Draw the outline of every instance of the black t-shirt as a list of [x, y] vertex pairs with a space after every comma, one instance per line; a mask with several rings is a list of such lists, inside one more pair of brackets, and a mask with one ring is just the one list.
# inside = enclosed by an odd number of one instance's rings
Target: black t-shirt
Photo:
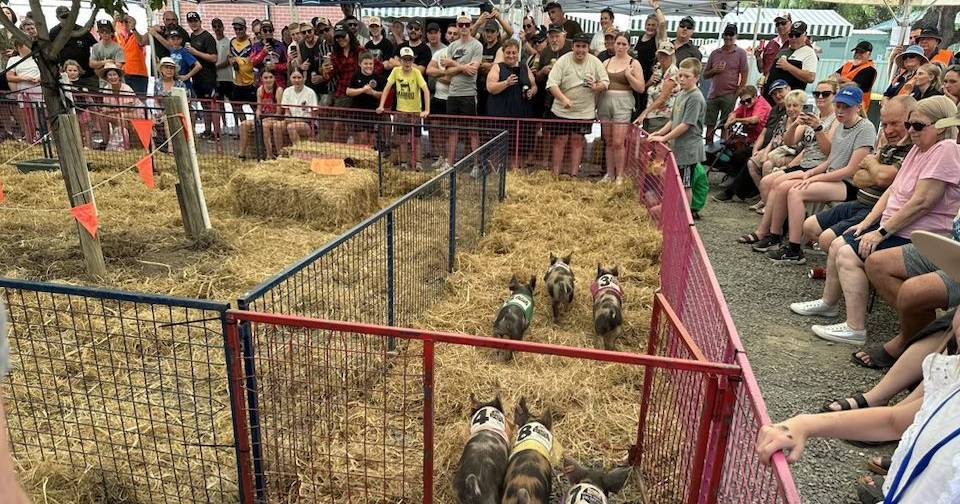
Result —
[[[89, 32], [79, 37], [71, 37], [57, 56], [57, 62], [62, 65], [66, 61], [72, 59], [78, 62], [81, 67], [81, 71], [80, 78], [91, 77], [94, 73], [89, 64], [90, 56], [90, 50], [98, 41]], [[50, 40], [54, 40], [60, 32], [62, 27], [58, 24], [49, 31]], [[76, 24], [73, 29], [76, 30], [83, 29]]]
[[309, 69], [304, 72], [304, 77], [306, 85], [315, 91], [318, 95], [323, 94], [328, 94], [328, 88], [327, 83], [323, 82], [315, 85], [312, 81], [312, 76], [319, 71], [322, 61], [323, 56], [330, 53], [323, 50], [327, 48], [318, 37], [313, 47], [308, 46], [305, 41], [301, 41], [298, 45], [298, 50], [300, 57], [300, 61], [309, 63]]
[[486, 71], [479, 71], [477, 75], [478, 90], [478, 94], [487, 94], [486, 85], [485, 85], [488, 73], [496, 66], [493, 63], [500, 46], [499, 42], [493, 44], [489, 48], [486, 43], [482, 42], [483, 46], [482, 59], [482, 63], [486, 63], [492, 66]]
[[[190, 43], [193, 48], [200, 52], [216, 56], [218, 53], [217, 43], [212, 34], [205, 30], [197, 34], [192, 34], [190, 38]], [[216, 86], [217, 82], [216, 63], [197, 57], [197, 61], [201, 64], [202, 69], [193, 78], [194, 82], [198, 82], [210, 86]]]
[[379, 43], [375, 43], [371, 40], [368, 40], [364, 46], [374, 57], [382, 62], [391, 59], [396, 53], [393, 43], [384, 36]]
[[[351, 88], [359, 89], [370, 83], [371, 87], [378, 91], [382, 91], [386, 83], [386, 78], [375, 72], [368, 76], [363, 74], [362, 71], [357, 71], [351, 79], [349, 86]], [[379, 99], [367, 94], [352, 97], [352, 108], [375, 110], [379, 105]]]
[[[411, 46], [409, 42], [405, 42], [399, 46], [401, 47], [410, 47], [414, 52], [414, 64], [426, 68], [432, 58], [432, 52], [428, 44], [422, 43], [416, 46]], [[399, 49], [396, 53], [399, 54]]]
[[645, 80], [649, 80], [653, 75], [656, 58], [657, 42], [655, 36], [644, 42], [642, 34], [636, 43], [634, 50], [637, 59], [641, 66]]

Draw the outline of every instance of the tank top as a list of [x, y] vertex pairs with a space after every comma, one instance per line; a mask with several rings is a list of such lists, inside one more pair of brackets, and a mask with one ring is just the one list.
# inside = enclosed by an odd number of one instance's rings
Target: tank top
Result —
[[273, 93], [266, 92], [264, 86], [260, 86], [258, 90], [258, 100], [262, 106], [262, 114], [277, 114], [276, 98], [275, 94], [277, 90], [275, 88]]
[[642, 68], [645, 80], [649, 80], [653, 74], [656, 61], [656, 53], [657, 45], [656, 36], [652, 37], [646, 41], [643, 40], [642, 34], [636, 44], [634, 49], [636, 54], [636, 57]]
[[[626, 72], [634, 60], [631, 58], [627, 66], [621, 72], [610, 72], [608, 69], [609, 85], [608, 90], [613, 91], [632, 91], [632, 89], [626, 75]], [[611, 59], [608, 59], [603, 67], [608, 68]]]
[[[498, 94], [489, 94], [487, 101], [487, 115], [498, 117], [532, 117], [532, 107], [530, 101], [522, 97], [523, 88], [531, 85], [528, 78], [526, 67], [521, 65], [517, 74], [519, 80], [518, 84], [510, 86]], [[499, 71], [499, 81], [504, 81], [515, 71], [505, 63], [501, 62], [491, 69], [491, 72]]]

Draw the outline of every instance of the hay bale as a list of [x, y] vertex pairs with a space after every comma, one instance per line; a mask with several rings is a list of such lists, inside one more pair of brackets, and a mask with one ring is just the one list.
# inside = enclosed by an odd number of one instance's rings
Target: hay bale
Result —
[[351, 223], [355, 223], [377, 210], [378, 206], [378, 181], [376, 175], [366, 170], [348, 169], [344, 175], [334, 176], [322, 176], [311, 172], [308, 162], [289, 159], [280, 159], [261, 163], [248, 169], [236, 173], [230, 183], [237, 205], [243, 213], [265, 217], [286, 218], [303, 222], [314, 228], [332, 230]]

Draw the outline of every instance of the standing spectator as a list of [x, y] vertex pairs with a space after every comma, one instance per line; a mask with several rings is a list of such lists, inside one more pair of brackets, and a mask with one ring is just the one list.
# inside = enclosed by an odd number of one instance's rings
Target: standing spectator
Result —
[[607, 7], [600, 11], [600, 24], [601, 28], [593, 37], [591, 41], [590, 48], [591, 54], [598, 55], [607, 48], [604, 42], [604, 35], [610, 33], [616, 29], [613, 24], [614, 16], [613, 10]]
[[251, 23], [250, 27], [253, 35], [253, 39], [254, 43], [258, 42], [262, 40], [261, 33], [261, 29], [262, 21], [258, 19], [254, 19]]
[[[328, 84], [323, 79], [321, 68], [323, 58], [329, 56], [333, 50], [333, 46], [322, 40], [318, 30], [325, 26], [329, 31], [329, 27], [320, 23], [316, 26], [304, 23], [300, 29], [302, 40], [298, 45], [297, 58], [288, 63], [298, 68], [304, 73], [306, 85], [316, 92], [320, 106], [327, 106], [332, 103]], [[326, 18], [317, 18], [321, 22], [327, 22]]]
[[[285, 45], [283, 46], [289, 48], [293, 41], [293, 38], [290, 29], [290, 25], [282, 27], [281, 32], [281, 36], [280, 40]], [[298, 25], [293, 25], [298, 28]]]
[[439, 24], [435, 22], [430, 22], [427, 26], [426, 33], [427, 31], [427, 39], [428, 45], [431, 51], [431, 55], [435, 54], [438, 51], [446, 47], [444, 42]]
[[235, 36], [230, 40], [228, 62], [232, 66], [234, 78], [231, 99], [234, 103], [234, 110], [237, 121], [242, 124], [246, 119], [242, 103], [253, 103], [257, 101], [255, 82], [254, 68], [251, 58], [253, 51], [253, 42], [248, 35], [245, 18], [236, 17], [231, 21]]
[[615, 44], [615, 54], [603, 64], [609, 78], [609, 87], [601, 96], [598, 108], [598, 119], [602, 121], [601, 127], [606, 153], [607, 169], [602, 181], [610, 181], [623, 182], [623, 172], [626, 162], [625, 140], [634, 107], [634, 92], [643, 90], [645, 86], [642, 70], [638, 62], [629, 55], [629, 40], [627, 34], [621, 33], [616, 35]]
[[[536, 84], [531, 69], [519, 61], [520, 49], [519, 43], [513, 39], [509, 39], [503, 43], [503, 51], [504, 61], [496, 64], [488, 74], [485, 86], [489, 94], [487, 105], [489, 115], [497, 117], [506, 117], [525, 118], [532, 117], [533, 110], [530, 101], [537, 92]], [[531, 125], [524, 122], [514, 123], [520, 131], [512, 131], [510, 135], [518, 137], [519, 150], [518, 154], [526, 156], [533, 145], [533, 136], [534, 130]]]
[[[498, 9], [493, 8], [489, 11], [482, 11], [472, 26], [472, 31], [475, 37], [481, 38], [482, 43], [481, 32], [488, 29], [492, 26], [490, 22], [492, 21], [496, 23], [497, 27], [498, 43], [512, 37], [514, 33], [511, 24], [501, 14]], [[485, 4], [492, 6], [493, 4]], [[503, 31], [501, 35], [501, 27]]]
[[669, 121], [675, 96], [679, 93], [676, 76], [678, 71], [674, 56], [674, 45], [668, 41], [662, 41], [657, 52], [657, 66], [650, 80], [646, 81], [646, 93], [648, 97], [648, 104], [646, 109], [641, 112], [634, 122], [641, 125], [645, 131], [650, 132], [659, 130]]
[[929, 62], [923, 52], [923, 48], [913, 45], [908, 47], [896, 57], [896, 66], [902, 70], [895, 76], [883, 95], [885, 99], [894, 96], [912, 94], [915, 83], [916, 73], [920, 66]]
[[38, 31], [35, 23], [28, 13], [21, 22], [20, 28], [24, 33], [28, 37], [32, 40], [36, 40], [38, 36]]
[[776, 16], [774, 20], [777, 36], [771, 40], [757, 46], [754, 50], [758, 68], [761, 74], [769, 81], [769, 74], [777, 58], [778, 53], [788, 45], [789, 40], [788, 35], [792, 25], [792, 19], [789, 13], [784, 12]]
[[275, 30], [271, 21], [267, 20], [261, 22], [260, 31], [261, 40], [255, 43], [253, 47], [252, 54], [250, 59], [257, 71], [270, 70], [273, 72], [279, 87], [285, 87], [288, 62], [286, 50], [282, 42], [274, 38]]
[[703, 57], [698, 47], [693, 44], [691, 39], [694, 34], [695, 26], [694, 19], [690, 16], [685, 16], [678, 24], [674, 45], [675, 51], [674, 57], [677, 62], [681, 62], [685, 59], [692, 58], [701, 63]]
[[[537, 85], [539, 89], [545, 90], [549, 74], [559, 58], [571, 51], [571, 43], [566, 40], [566, 33], [561, 24], [552, 24], [548, 27], [547, 34], [547, 46], [541, 51], [535, 75], [537, 79]], [[553, 95], [549, 93], [541, 93], [543, 96], [543, 106], [545, 115], [552, 105], [553, 101]]]
[[618, 36], [619, 32], [612, 28], [611, 30], [603, 34], [603, 41], [604, 49], [598, 53], [595, 54], [602, 63], [614, 56], [615, 52], [615, 43]]
[[[103, 19], [96, 22], [96, 27], [100, 40], [90, 49], [89, 66], [99, 73], [108, 63], [122, 69], [125, 61], [125, 54], [123, 48], [115, 41], [113, 24], [108, 20]], [[105, 81], [102, 77], [100, 83], [102, 88]]]
[[529, 61], [531, 55], [539, 53], [533, 46], [533, 40], [540, 32], [532, 16], [526, 16], [522, 21], [522, 28], [519, 34], [519, 38], [522, 44], [521, 47], [521, 61]]
[[[311, 130], [310, 120], [313, 116], [318, 105], [317, 97], [313, 90], [305, 86], [303, 74], [299, 69], [294, 67], [289, 76], [292, 85], [284, 89], [281, 101], [281, 114], [288, 118], [283, 121], [277, 123], [274, 128], [275, 149], [279, 152], [283, 145], [283, 136], [285, 132], [288, 134], [292, 145], [298, 144], [301, 135], [309, 135]], [[261, 30], [266, 26], [265, 22]]]
[[941, 65], [933, 63], [928, 63], [917, 69], [915, 83], [912, 95], [918, 101], [926, 97], [943, 95], [941, 79]]
[[[422, 76], [432, 56], [431, 48], [423, 41], [423, 29], [421, 21], [417, 19], [412, 19], [407, 23], [408, 35], [409, 39], [405, 42], [400, 44], [399, 48], [408, 47], [414, 52], [414, 64], [418, 71]], [[391, 65], [393, 67], [400, 66], [401, 62], [395, 57]]]
[[[11, 57], [9, 61], [9, 68], [6, 72], [7, 79], [14, 91], [19, 91], [21, 95], [19, 99], [25, 101], [38, 101], [41, 92], [39, 88], [40, 78], [40, 71], [35, 59], [31, 55], [31, 49], [18, 40], [15, 40], [15, 49], [17, 52], [17, 56]], [[100, 89], [98, 88], [87, 88], [90, 89]]]
[[360, 47], [363, 47], [369, 39], [360, 32], [361, 25], [359, 20], [352, 14], [346, 17], [340, 22], [345, 26], [348, 31], [358, 43]]
[[[435, 81], [435, 92], [431, 92], [431, 111], [435, 116], [447, 114], [447, 103], [451, 78], [446, 72], [446, 67], [440, 63], [448, 58], [449, 45], [459, 38], [459, 30], [454, 22], [447, 26], [445, 36], [447, 46], [435, 52], [427, 69], [427, 75]], [[440, 151], [434, 169], [442, 169], [449, 164], [446, 158], [447, 138], [449, 130], [443, 127], [430, 130], [430, 139], [435, 151]], [[430, 122], [443, 124], [443, 120], [435, 118]]]
[[[189, 12], [186, 16], [191, 33], [189, 43], [185, 44], [185, 48], [201, 64], [201, 69], [193, 79], [193, 89], [196, 97], [202, 99], [216, 99], [218, 49], [217, 43], [213, 35], [202, 27], [200, 15], [196, 12]], [[201, 102], [201, 106], [207, 109], [203, 116], [205, 130], [200, 136], [204, 138], [214, 138], [212, 126], [215, 113], [211, 102]]]
[[158, 61], [166, 57], [170, 56], [169, 45], [164, 36], [166, 32], [178, 26], [178, 17], [174, 12], [167, 10], [162, 15], [162, 25], [152, 26], [148, 28], [148, 34], [153, 37], [155, 42], [153, 46], [156, 60]]
[[[596, 96], [607, 90], [610, 82], [606, 71], [598, 59], [589, 53], [590, 36], [581, 32], [574, 36], [572, 51], [560, 58], [550, 71], [547, 83], [547, 89], [555, 98], [548, 118], [579, 120], [594, 120], [596, 116]], [[578, 177], [584, 142], [584, 135], [590, 132], [592, 124], [556, 122], [550, 125], [555, 134], [551, 159], [554, 176], [559, 176], [563, 159], [568, 142], [570, 146], [570, 176]]]
[[871, 92], [877, 77], [877, 70], [872, 59], [872, 53], [873, 45], [868, 41], [860, 41], [853, 50], [854, 55], [853, 59], [845, 63], [836, 73], [839, 77], [839, 81], [841, 85], [851, 82], [855, 83], [864, 93], [864, 99], [863, 106], [865, 111], [869, 111], [871, 98]]
[[[352, 100], [351, 107], [367, 111], [375, 111], [378, 106], [385, 83], [382, 73], [376, 70], [376, 60], [370, 52], [365, 52], [360, 55], [359, 70], [355, 73], [346, 89], [346, 93]], [[356, 143], [362, 144], [373, 145], [371, 135], [375, 130], [375, 124], [358, 124]]]
[[792, 24], [790, 29], [788, 46], [780, 50], [777, 54], [774, 65], [770, 71], [767, 80], [767, 91], [765, 98], [769, 93], [769, 85], [774, 81], [782, 79], [787, 82], [792, 90], [805, 90], [806, 86], [815, 80], [818, 62], [818, 58], [813, 48], [807, 44], [807, 24], [801, 21], [797, 21]]
[[648, 138], [652, 142], [669, 142], [676, 157], [676, 162], [689, 201], [692, 196], [692, 182], [695, 165], [706, 160], [702, 133], [706, 106], [705, 100], [698, 86], [701, 64], [698, 59], [688, 58], [680, 62], [677, 75], [678, 84], [681, 90], [675, 102], [669, 122]]
[[178, 26], [171, 29], [166, 32], [164, 38], [170, 45], [170, 57], [178, 66], [178, 79], [184, 81], [186, 88], [194, 95], [193, 77], [199, 73], [202, 69], [201, 65], [197, 60], [187, 49], [182, 46], [185, 35], [183, 29]]
[[393, 44], [384, 34], [380, 17], [372, 16], [367, 19], [367, 23], [370, 33], [370, 38], [364, 46], [365, 48], [373, 57], [381, 62], [386, 62], [392, 59], [395, 54], [395, 48]]
[[[644, 25], [644, 31], [638, 38], [634, 49], [634, 53], [642, 68], [645, 83], [650, 83], [657, 61], [657, 51], [660, 43], [667, 40], [666, 27], [666, 21], [660, 5], [660, 0], [650, 0], [651, 5], [654, 9], [653, 13], [647, 16]], [[634, 117], [638, 116], [648, 106], [648, 96], [645, 91], [637, 94]]]
[[398, 18], [391, 23], [390, 32], [388, 37], [395, 48], [397, 48], [406, 41], [405, 28], [404, 23]]
[[149, 77], [144, 49], [149, 43], [148, 35], [138, 33], [136, 29], [136, 20], [128, 14], [118, 13], [115, 16], [115, 26], [117, 40], [124, 52], [124, 81], [139, 95], [146, 95], [149, 82]]
[[273, 144], [274, 132], [279, 121], [277, 116], [279, 112], [278, 105], [282, 99], [284, 89], [276, 85], [276, 79], [271, 71], [264, 71], [261, 75], [261, 85], [256, 91], [256, 104], [254, 119], [242, 122], [240, 128], [240, 154], [241, 160], [247, 156], [247, 145], [255, 130], [255, 121], [261, 121], [266, 159], [273, 159], [279, 155], [279, 145], [276, 149]]
[[359, 67], [359, 60], [360, 48], [354, 36], [342, 25], [338, 24], [334, 29], [334, 37], [336, 46], [331, 56], [333, 72], [324, 75], [325, 80], [335, 83], [333, 105], [342, 108], [350, 107], [353, 101], [351, 97], [347, 95], [346, 90], [352, 78]]
[[[70, 12], [70, 8], [63, 6], [58, 6], [55, 11], [59, 24], [49, 30], [49, 36], [51, 40], [56, 39], [62, 29], [67, 29], [71, 31], [71, 36], [66, 44], [57, 56], [57, 62], [61, 65], [68, 60], [76, 60], [80, 65], [82, 70], [78, 85], [91, 89], [99, 89], [99, 80], [90, 64], [91, 49], [98, 43], [91, 33], [85, 31], [78, 25], [67, 26]], [[30, 25], [35, 32], [36, 28], [34, 23], [31, 19]], [[74, 36], [75, 33], [82, 33], [82, 35]]]
[[[472, 23], [469, 16], [462, 15], [457, 18], [457, 26], [459, 33], [459, 39], [451, 42], [447, 49], [447, 58], [440, 62], [450, 80], [447, 102], [447, 115], [477, 116], [477, 76], [482, 59], [483, 47], [481, 43], [473, 37], [471, 30]], [[452, 163], [457, 159], [456, 154], [459, 143], [459, 133], [455, 129], [450, 131], [447, 140], [447, 161]], [[471, 152], [476, 150], [479, 146], [479, 135], [472, 129], [469, 133]]]
[[550, 1], [544, 5], [544, 12], [547, 13], [551, 24], [560, 24], [568, 39], [570, 39], [575, 35], [583, 32], [582, 28], [577, 21], [566, 17], [562, 7], [558, 1]]
[[942, 49], [938, 46], [942, 43], [942, 38], [939, 31], [936, 27], [924, 27], [916, 38], [916, 44], [923, 48], [924, 54], [929, 61], [933, 63], [939, 63], [944, 66], [949, 66], [954, 58], [953, 52], [948, 49]]
[[[221, 103], [218, 108], [219, 116], [223, 123], [225, 129], [227, 126], [226, 117], [223, 103], [232, 98], [234, 77], [232, 66], [229, 60], [230, 52], [230, 39], [225, 36], [223, 21], [218, 18], [214, 18], [211, 22], [217, 47], [217, 81], [216, 94], [221, 99]], [[242, 104], [238, 106], [232, 103], [232, 109], [242, 108]]]
[[723, 32], [723, 45], [710, 54], [703, 75], [705, 79], [711, 79], [711, 87], [707, 98], [706, 119], [706, 147], [710, 150], [714, 141], [714, 136], [718, 122], [724, 120], [732, 111], [737, 98], [737, 90], [746, 83], [749, 69], [745, 50], [736, 45], [737, 33], [736, 25], [728, 23]]
[[482, 57], [477, 78], [478, 82], [477, 105], [477, 111], [478, 115], [488, 115], [486, 104], [488, 93], [486, 89], [487, 76], [494, 64], [495, 59], [500, 47], [500, 25], [495, 19], [489, 19], [486, 24], [483, 30], [483, 37], [482, 42], [483, 46]]
[[289, 49], [297, 45], [302, 41], [301, 24], [298, 22], [292, 22], [287, 25], [287, 29], [290, 34], [290, 41], [285, 42], [288, 48], [288, 57], [292, 57], [289, 53]]
[[[393, 68], [387, 80], [387, 84], [381, 95], [379, 106], [376, 111], [381, 115], [384, 111], [385, 103], [391, 89], [396, 87], [397, 111], [400, 113], [395, 121], [401, 124], [409, 124], [408, 128], [398, 128], [399, 136], [404, 137], [407, 133], [402, 129], [410, 129], [410, 142], [400, 141], [401, 168], [405, 169], [409, 167], [406, 160], [410, 160], [413, 167], [418, 170], [422, 169], [418, 156], [420, 133], [418, 125], [421, 118], [426, 118], [430, 113], [429, 103], [430, 94], [425, 80], [414, 64], [414, 50], [405, 46], [400, 49], [401, 66]], [[411, 151], [408, 159], [408, 147]], [[423, 97], [427, 98], [426, 102]]]
[[[5, 28], [0, 27], [0, 70], [5, 70], [7, 66], [7, 60], [15, 54], [11, 36]], [[17, 24], [17, 17], [13, 10], [7, 6], [3, 6], [0, 10], [14, 26]]]

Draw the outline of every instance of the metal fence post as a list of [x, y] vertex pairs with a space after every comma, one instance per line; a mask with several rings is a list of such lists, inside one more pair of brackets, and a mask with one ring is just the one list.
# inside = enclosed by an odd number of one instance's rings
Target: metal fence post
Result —
[[239, 495], [241, 504], [254, 504], [254, 478], [251, 472], [252, 466], [250, 443], [246, 405], [244, 401], [243, 392], [244, 387], [242, 365], [243, 354], [241, 348], [237, 321], [227, 321], [225, 315], [221, 314], [222, 325], [224, 332], [224, 341], [225, 359], [229, 380], [228, 388], [230, 400], [237, 463], [238, 483]]
[[[387, 275], [386, 280], [386, 322], [388, 326], [395, 326], [395, 314], [394, 310], [395, 306], [395, 269], [394, 264], [395, 252], [394, 247], [395, 243], [394, 234], [394, 213], [391, 211], [386, 214], [386, 271]], [[388, 350], [392, 352], [395, 348], [395, 341], [393, 337], [388, 337], [387, 342]]]
[[[630, 455], [631, 465], [637, 466], [641, 466], [644, 446], [645, 429], [650, 409], [650, 398], [654, 377], [653, 371], [648, 369], [644, 374], [638, 424], [637, 439], [636, 444], [632, 447]], [[650, 330], [647, 342], [647, 355], [656, 355], [659, 343], [660, 325], [660, 316], [662, 308], [659, 295], [655, 295], [653, 310], [651, 315]]]
[[255, 116], [253, 120], [254, 122], [254, 127], [253, 132], [255, 139], [256, 159], [261, 161], [266, 159], [266, 149], [264, 141], [263, 121]]
[[[265, 486], [263, 466], [262, 446], [259, 417], [259, 408], [257, 390], [256, 367], [251, 326], [250, 322], [242, 322], [239, 327], [239, 333], [242, 346], [244, 361], [244, 371], [246, 375], [247, 407], [250, 427], [251, 449], [253, 460], [254, 478], [256, 493], [256, 502], [265, 502]], [[249, 310], [246, 302], [239, 300], [237, 309], [245, 311]]]
[[382, 125], [379, 121], [376, 125], [376, 137], [375, 141], [377, 153], [377, 169], [378, 175], [379, 195], [384, 197], [384, 191], [383, 182], [384, 178], [383, 173], [383, 156], [382, 149], [383, 151], [382, 129], [381, 130]]
[[455, 166], [450, 175], [450, 189], [449, 202], [450, 206], [449, 235], [448, 266], [448, 273], [452, 273], [454, 268], [454, 263], [456, 251], [456, 220], [457, 198], [457, 169]]
[[727, 445], [733, 421], [734, 410], [736, 405], [738, 389], [741, 385], [740, 377], [719, 377], [721, 394], [718, 398], [719, 407], [715, 409], [714, 422], [714, 432], [711, 438], [712, 449], [711, 458], [711, 473], [705, 489], [708, 504], [713, 504], [717, 502], [719, 489], [723, 472], [727, 450]]
[[705, 470], [707, 457], [711, 443], [711, 434], [714, 420], [718, 405], [717, 400], [720, 377], [714, 376], [705, 376], [706, 388], [703, 398], [703, 404], [697, 432], [695, 451], [692, 459], [693, 465], [689, 474], [687, 504], [698, 503], [701, 490], [706, 478]]
[[434, 424], [434, 341], [427, 339], [423, 341], [423, 367], [424, 371], [423, 380], [423, 450], [423, 504], [433, 504], [433, 461], [434, 457], [433, 450]]

